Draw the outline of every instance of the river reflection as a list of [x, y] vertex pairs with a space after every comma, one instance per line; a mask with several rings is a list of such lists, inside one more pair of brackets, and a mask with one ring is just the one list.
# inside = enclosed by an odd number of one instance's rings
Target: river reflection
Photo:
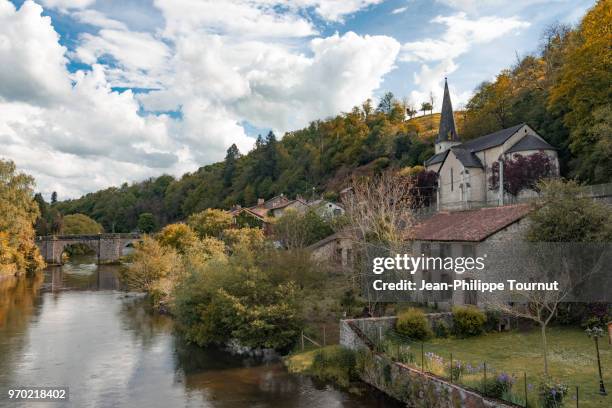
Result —
[[[317, 387], [308, 378], [288, 374], [279, 362], [264, 363], [250, 359], [238, 358], [217, 350], [203, 349], [186, 344], [174, 333], [171, 319], [147, 311], [141, 298], [118, 291], [117, 266], [96, 266], [90, 258], [75, 260], [61, 267], [50, 268], [32, 278], [0, 280], [0, 393], [0, 406], [146, 407], [387, 407], [396, 404], [371, 390], [359, 397], [325, 386]], [[70, 386], [70, 401], [61, 403], [9, 403], [5, 398], [6, 387], [19, 386]]]

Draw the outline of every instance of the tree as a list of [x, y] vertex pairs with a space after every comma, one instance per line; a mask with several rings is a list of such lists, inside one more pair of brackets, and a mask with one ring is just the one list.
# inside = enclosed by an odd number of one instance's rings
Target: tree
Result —
[[142, 241], [136, 244], [131, 261], [126, 268], [121, 269], [120, 275], [120, 279], [130, 290], [146, 292], [149, 296], [151, 302], [156, 308], [161, 309], [165, 308], [170, 295], [173, 290], [178, 278], [183, 272], [178, 254], [174, 248], [162, 245], [157, 241], [151, 237], [145, 236]]
[[162, 245], [172, 248], [182, 254], [198, 239], [194, 231], [186, 224], [169, 224], [162, 229], [156, 236], [157, 241]]
[[580, 187], [575, 181], [547, 180], [539, 183], [538, 188], [541, 192], [538, 200], [534, 205], [534, 211], [529, 214], [530, 226], [527, 232], [527, 239], [532, 242], [612, 242], [612, 211], [609, 206], [584, 196]]
[[144, 233], [151, 233], [157, 229], [157, 223], [153, 214], [146, 212], [139, 215], [138, 222], [137, 226], [138, 230]]
[[188, 219], [187, 223], [200, 238], [209, 237], [214, 237], [219, 238], [223, 232], [225, 230], [229, 228], [233, 225], [233, 217], [229, 212], [217, 209], [207, 209], [203, 211], [192, 215]]
[[[584, 17], [577, 29], [569, 34], [569, 40], [563, 54], [563, 62], [559, 69], [557, 80], [552, 86], [548, 102], [551, 110], [561, 115], [564, 123], [570, 130], [569, 146], [571, 151], [577, 158], [574, 162], [574, 171], [580, 180], [595, 183], [609, 182], [612, 178], [612, 171], [601, 172], [602, 168], [610, 169], [609, 156], [599, 155], [600, 143], [609, 138], [609, 133], [601, 133], [597, 131], [598, 125], [607, 119], [609, 124], [610, 89], [612, 61], [609, 43], [610, 31], [610, 15], [612, 7], [609, 1], [599, 1]], [[598, 110], [607, 106], [608, 114], [596, 118]]]
[[51, 204], [53, 204], [57, 203], [57, 198], [58, 196], [56, 191], [53, 191], [51, 195]]
[[435, 97], [432, 91], [430, 91], [429, 98], [430, 112], [433, 116], [433, 110], [435, 103]]
[[[348, 225], [347, 232], [351, 234], [355, 249], [361, 256], [355, 257], [366, 263], [367, 254], [374, 248], [391, 255], [399, 253], [415, 222], [413, 197], [409, 194], [413, 185], [413, 181], [399, 173], [389, 170], [373, 178], [358, 179], [354, 178], [351, 184], [351, 193], [344, 196], [342, 201]], [[366, 282], [361, 283], [366, 292], [369, 313], [373, 314], [378, 301], [378, 293], [372, 293], [371, 286]], [[368, 265], [361, 265], [363, 271]]]
[[31, 176], [17, 172], [13, 162], [0, 160], [0, 275], [7, 274], [19, 274], [25, 272], [32, 272], [45, 266], [44, 262], [34, 241], [35, 233], [33, 226], [40, 213], [37, 202], [33, 198], [33, 190], [34, 180]]
[[274, 236], [282, 243], [284, 247], [290, 249], [303, 248], [316, 242], [332, 234], [333, 231], [330, 225], [311, 208], [302, 214], [293, 209], [289, 209], [274, 223]]
[[392, 92], [388, 92], [384, 94], [384, 95], [381, 99], [377, 107], [377, 111], [382, 113], [389, 114], [391, 111], [393, 107], [395, 100], [394, 96]]
[[94, 220], [87, 216], [83, 214], [71, 214], [63, 217], [63, 224], [61, 233], [66, 235], [70, 235], [87, 234], [85, 235], [102, 233], [104, 230], [102, 226]]
[[[548, 154], [541, 152], [528, 155], [515, 154], [511, 157], [506, 157], [502, 159], [503, 165], [503, 187], [505, 192], [515, 197], [522, 191], [527, 190], [538, 191], [538, 182], [545, 178], [551, 177], [557, 174], [556, 166], [553, 159]], [[491, 174], [489, 178], [489, 190], [499, 190], [499, 162], [494, 162], [491, 167]]]
[[433, 107], [429, 102], [423, 102], [421, 105], [421, 109], [420, 109], [423, 113], [423, 117], [427, 111], [432, 111]]
[[224, 170], [223, 179], [224, 177], [224, 186], [227, 187], [231, 186], [233, 178], [236, 172], [237, 161], [240, 157], [240, 153], [238, 148], [235, 143], [228, 148], [224, 162], [225, 165]]

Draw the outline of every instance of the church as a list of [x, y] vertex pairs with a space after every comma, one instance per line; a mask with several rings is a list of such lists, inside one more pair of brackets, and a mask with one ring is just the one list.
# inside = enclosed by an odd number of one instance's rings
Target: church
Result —
[[516, 155], [529, 155], [542, 152], [550, 156], [558, 173], [559, 165], [556, 149], [548, 143], [533, 129], [525, 123], [520, 124], [464, 142], [457, 132], [448, 85], [445, 78], [444, 94], [438, 134], [435, 141], [435, 154], [425, 162], [425, 168], [438, 173], [437, 201], [439, 209], [451, 210], [476, 208], [508, 202], [509, 197], [502, 197], [499, 191], [490, 189], [488, 183], [493, 163], [503, 158], [510, 158]]

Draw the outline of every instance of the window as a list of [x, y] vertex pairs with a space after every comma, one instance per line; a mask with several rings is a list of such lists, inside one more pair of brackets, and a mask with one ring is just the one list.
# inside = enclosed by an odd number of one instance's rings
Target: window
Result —
[[442, 258], [451, 257], [451, 245], [449, 244], [440, 244], [440, 257]]
[[[477, 291], [473, 290], [465, 290], [464, 293], [464, 304], [469, 305], [477, 305]], [[467, 282], [471, 282], [474, 280], [470, 278], [466, 278], [465, 281]]]
[[466, 244], [462, 245], [462, 256], [465, 257], [469, 257], [474, 258], [475, 253], [475, 249], [473, 245], [471, 244]]

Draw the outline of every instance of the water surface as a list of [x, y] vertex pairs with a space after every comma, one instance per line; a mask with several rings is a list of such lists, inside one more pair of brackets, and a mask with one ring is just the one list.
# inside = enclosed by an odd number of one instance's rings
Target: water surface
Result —
[[[117, 276], [118, 266], [96, 266], [91, 258], [77, 258], [62, 267], [51, 267], [31, 278], [0, 280], [0, 398], [0, 406], [64, 407], [309, 407], [383, 407], [400, 406], [369, 388], [360, 397], [323, 384], [318, 386], [306, 377], [289, 374], [279, 361], [266, 362], [236, 357], [215, 349], [204, 349], [188, 345], [174, 332], [171, 318], [148, 312], [141, 298], [120, 291]], [[19, 403], [7, 400], [5, 394], [7, 387], [24, 386], [69, 386], [71, 400], [61, 403]]]

